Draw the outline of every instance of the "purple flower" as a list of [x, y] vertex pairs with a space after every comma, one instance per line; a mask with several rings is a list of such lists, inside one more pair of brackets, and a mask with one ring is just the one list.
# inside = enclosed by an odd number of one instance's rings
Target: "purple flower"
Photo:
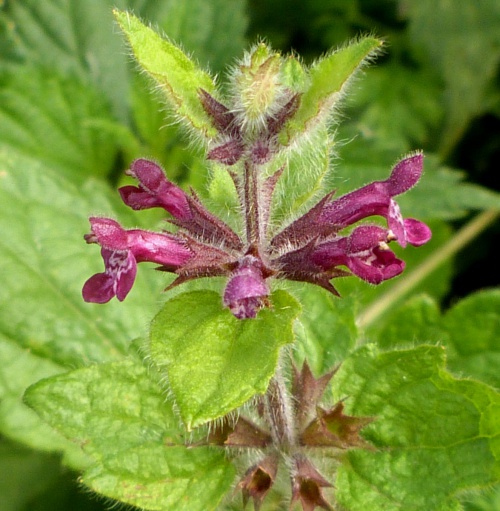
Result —
[[237, 266], [231, 275], [226, 287], [223, 300], [224, 304], [230, 309], [234, 316], [240, 319], [249, 318], [254, 318], [261, 307], [267, 303], [267, 298], [270, 292], [269, 287], [265, 279], [262, 262], [259, 258], [251, 255], [246, 255], [239, 261]]
[[[282, 108], [264, 120], [258, 132], [254, 126], [250, 137], [245, 135], [246, 125], [225, 106], [205, 91], [200, 91], [200, 100], [220, 135], [208, 152], [208, 158], [238, 170], [230, 173], [239, 194], [244, 232], [238, 233], [204, 207], [196, 195], [187, 193], [169, 180], [159, 165], [144, 159], [134, 160], [128, 173], [138, 181], [138, 186], [126, 186], [119, 189], [123, 201], [135, 210], [157, 207], [164, 209], [169, 215], [168, 221], [178, 227], [174, 234], [156, 233], [136, 229], [126, 230], [113, 220], [102, 218], [91, 218], [92, 233], [86, 236], [87, 242], [100, 244], [106, 271], [90, 278], [82, 289], [85, 301], [105, 303], [115, 296], [122, 301], [134, 283], [137, 262], [148, 261], [158, 264], [160, 270], [176, 273], [177, 277], [171, 287], [199, 277], [224, 276], [228, 278], [223, 298], [224, 305], [239, 319], [254, 318], [260, 309], [269, 305], [270, 283], [271, 279], [286, 279], [311, 283], [338, 294], [331, 281], [335, 278], [354, 275], [371, 284], [377, 284], [401, 274], [405, 265], [389, 248], [389, 243], [396, 241], [404, 248], [408, 243], [419, 247], [431, 238], [430, 228], [418, 220], [403, 217], [395, 197], [414, 187], [422, 175], [423, 155], [418, 153], [403, 159], [395, 165], [388, 179], [374, 182], [336, 199], [329, 193], [307, 212], [284, 228], [278, 229], [270, 222], [272, 195], [284, 169], [280, 169], [266, 179], [261, 178], [262, 166], [279, 152], [278, 132], [298, 109], [300, 95], [291, 95]], [[388, 227], [361, 222], [372, 217], [383, 217]]]
[[387, 180], [372, 183], [332, 201], [330, 195], [327, 196], [302, 217], [291, 224], [281, 232], [273, 239], [272, 244], [277, 248], [287, 244], [291, 240], [295, 243], [301, 243], [313, 237], [334, 234], [345, 228], [359, 221], [372, 216], [382, 216], [387, 220], [388, 226], [395, 240], [404, 247], [409, 243], [416, 246], [426, 243], [431, 237], [431, 231], [425, 224], [414, 219], [403, 219], [398, 205], [392, 198], [407, 191], [417, 183], [421, 176], [423, 165], [423, 155], [419, 153], [402, 160], [396, 164], [390, 176]]
[[192, 216], [186, 194], [178, 187], [167, 179], [161, 168], [153, 162], [143, 159], [138, 159], [133, 162], [127, 174], [135, 178], [139, 181], [139, 186], [124, 186], [119, 189], [123, 202], [135, 210], [147, 209], [155, 207], [161, 207], [171, 214], [175, 218], [182, 220], [188, 219]]
[[179, 239], [167, 234], [156, 233], [137, 229], [125, 230], [116, 221], [107, 218], [90, 217], [92, 232], [84, 237], [88, 243], [98, 243], [102, 247], [101, 252], [105, 267], [105, 272], [94, 275], [85, 283], [82, 292], [84, 300], [88, 302], [105, 303], [115, 296], [122, 302], [132, 288], [136, 275], [138, 262], [152, 262], [174, 271], [180, 266], [186, 263], [192, 256], [192, 252]]

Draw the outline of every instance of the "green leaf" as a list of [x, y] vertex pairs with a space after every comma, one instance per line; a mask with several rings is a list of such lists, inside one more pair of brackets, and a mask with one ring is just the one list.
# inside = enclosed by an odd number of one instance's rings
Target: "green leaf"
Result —
[[57, 175], [53, 170], [12, 150], [6, 152], [0, 148], [0, 222], [2, 262], [2, 285], [0, 289], [0, 348], [4, 362], [0, 367], [0, 432], [39, 449], [61, 449], [61, 440], [52, 437], [20, 400], [25, 387], [42, 377], [90, 363], [120, 359], [126, 353], [129, 340], [145, 333], [144, 318], [157, 309], [158, 296], [165, 283], [161, 275], [143, 269], [130, 295], [124, 303], [112, 302], [105, 305], [85, 304], [81, 296], [82, 284], [93, 274], [104, 270], [98, 247], [86, 245], [82, 237], [89, 229], [87, 214], [96, 211], [105, 212], [127, 224], [137, 225], [137, 217], [120, 204], [119, 198], [101, 183], [91, 180], [80, 187]]
[[43, 380], [29, 388], [25, 396], [26, 401], [41, 417], [71, 440], [78, 443], [94, 458], [95, 464], [83, 474], [82, 481], [96, 491], [114, 499], [151, 510], [177, 509], [181, 511], [202, 511], [214, 509], [232, 484], [234, 470], [222, 451], [207, 447], [185, 448], [183, 432], [170, 404], [166, 403], [162, 390], [148, 375], [147, 368], [130, 360], [120, 362], [93, 366]]
[[294, 354], [301, 360], [307, 359], [309, 365], [315, 374], [324, 374], [338, 364], [342, 362], [355, 347], [358, 337], [356, 322], [357, 303], [356, 296], [347, 296], [343, 298], [339, 298], [315, 286], [307, 285], [294, 288], [294, 293], [298, 298], [303, 310], [295, 329], [297, 338]]
[[448, 344], [452, 350], [450, 355], [449, 366], [454, 371], [475, 377], [500, 388], [500, 288], [477, 292], [460, 301], [446, 313], [443, 319], [443, 327], [448, 335]]
[[500, 361], [500, 345], [498, 341], [500, 337], [500, 291], [496, 288], [475, 293], [460, 301], [442, 315], [436, 302], [428, 296], [415, 296], [392, 311], [378, 328], [370, 330], [370, 338], [377, 341], [381, 347], [390, 348], [425, 343], [441, 344], [447, 348], [448, 367], [457, 374], [473, 377], [500, 388], [500, 379], [498, 368]]
[[355, 119], [355, 131], [368, 139], [392, 148], [399, 154], [423, 145], [428, 146], [440, 125], [444, 114], [440, 84], [432, 69], [408, 67], [393, 57], [388, 63], [368, 69], [365, 73], [358, 89], [349, 103], [349, 118]]
[[309, 80], [301, 97], [300, 105], [295, 115], [285, 126], [280, 135], [282, 144], [287, 145], [297, 136], [303, 133], [321, 117], [328, 114], [341, 96], [350, 79], [365, 60], [375, 53], [382, 43], [381, 41], [373, 38], [364, 38], [359, 41], [336, 51], [321, 59], [310, 68]]
[[152, 361], [161, 373], [168, 375], [168, 389], [172, 394], [184, 422], [189, 429], [208, 421], [222, 416], [241, 405], [253, 396], [265, 392], [269, 381], [276, 369], [280, 347], [293, 342], [292, 323], [299, 312], [299, 305], [291, 296], [280, 290], [272, 295], [272, 308], [261, 310], [256, 319], [238, 320], [226, 309], [222, 307], [220, 295], [209, 291], [196, 291], [182, 294], [168, 301], [154, 319], [151, 326], [150, 356]]
[[381, 353], [369, 344], [359, 350], [343, 363], [333, 382], [334, 396], [338, 399], [349, 397], [345, 404], [349, 413], [362, 416], [373, 416], [376, 420], [363, 430], [365, 437], [375, 445], [375, 451], [351, 450], [339, 469], [336, 482], [336, 495], [339, 503], [352, 511], [366, 510], [368, 504], [371, 510], [439, 511], [460, 508], [453, 498], [456, 494], [467, 489], [487, 486], [498, 480], [500, 461], [500, 395], [487, 385], [467, 380], [457, 380], [444, 370], [445, 364], [444, 350], [438, 347], [422, 346], [412, 349]]
[[198, 68], [194, 62], [180, 49], [140, 22], [138, 18], [129, 13], [115, 10], [115, 16], [128, 41], [139, 64], [158, 84], [165, 95], [176, 116], [181, 119], [205, 137], [209, 137], [217, 133], [199, 98], [199, 89], [202, 88], [211, 93], [215, 91], [215, 85], [211, 77], [205, 72]]
[[465, 511], [497, 511], [500, 507], [500, 485], [497, 485], [492, 488], [488, 488], [479, 495], [467, 495], [463, 497], [462, 502], [463, 502]]
[[443, 342], [445, 335], [441, 324], [442, 318], [440, 309], [436, 301], [428, 295], [423, 294], [419, 294], [412, 297], [400, 306], [395, 308], [385, 317], [382, 325], [380, 325], [378, 330], [375, 328], [370, 330], [370, 338], [373, 340], [377, 339], [378, 345], [383, 348], [392, 348], [419, 343], [428, 343], [433, 344], [437, 342]]
[[465, 182], [465, 172], [443, 166], [434, 156], [428, 155], [425, 159], [425, 173], [417, 186], [399, 200], [402, 208], [406, 208], [418, 218], [428, 218], [450, 220], [462, 217], [470, 210], [500, 209], [500, 193], [494, 191], [469, 182]]
[[48, 451], [63, 451], [65, 455], [65, 463], [75, 468], [80, 468], [86, 464], [87, 460], [82, 455], [80, 449], [55, 432], [46, 424], [42, 422], [36, 414], [22, 403], [22, 396], [27, 387], [41, 379], [65, 371], [63, 367], [18, 346], [0, 333], [0, 358], [2, 362], [0, 373], [0, 430], [2, 434], [39, 450]]
[[107, 176], [115, 163], [118, 147], [115, 137], [108, 130], [104, 130], [99, 126], [104, 122], [112, 122], [109, 106], [103, 99], [101, 94], [90, 84], [81, 82], [75, 77], [67, 78], [60, 75], [56, 71], [28, 66], [17, 66], [14, 70], [0, 74], [0, 139], [3, 146], [15, 149], [25, 154], [44, 162], [69, 178], [79, 183], [89, 176]]
[[273, 221], [278, 225], [284, 222], [288, 223], [293, 219], [306, 212], [322, 195], [326, 194], [325, 188], [330, 168], [330, 159], [332, 144], [327, 128], [324, 126], [316, 130], [310, 139], [302, 141], [300, 152], [295, 152], [286, 156], [287, 162], [284, 173], [279, 180], [273, 195], [272, 210]]

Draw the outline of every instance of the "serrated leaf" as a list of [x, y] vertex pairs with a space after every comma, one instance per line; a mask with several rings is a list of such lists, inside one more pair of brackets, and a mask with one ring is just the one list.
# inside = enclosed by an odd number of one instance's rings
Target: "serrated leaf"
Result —
[[199, 92], [200, 88], [212, 93], [215, 88], [212, 78], [198, 67], [183, 51], [140, 22], [138, 18], [129, 13], [115, 10], [115, 17], [125, 35], [140, 66], [158, 83], [175, 115], [204, 137], [214, 136], [216, 132], [209, 116], [205, 111], [199, 98]]
[[454, 495], [467, 489], [489, 485], [498, 480], [500, 453], [498, 439], [500, 432], [500, 395], [487, 385], [468, 380], [457, 380], [445, 371], [445, 356], [442, 348], [423, 345], [417, 348], [383, 353], [368, 345], [359, 350], [343, 363], [333, 382], [334, 396], [339, 399], [349, 396], [345, 406], [351, 414], [362, 416], [373, 416], [376, 420], [363, 430], [366, 438], [377, 447], [373, 452], [359, 450], [349, 451], [338, 473], [336, 484], [337, 501], [352, 511], [365, 510], [368, 502], [372, 510], [385, 510], [430, 511], [457, 508]]
[[448, 335], [448, 342], [452, 350], [452, 354], [449, 365], [452, 370], [475, 377], [500, 388], [500, 289], [492, 289], [478, 292], [471, 295], [454, 305], [445, 315], [443, 319], [443, 327]]
[[71, 440], [79, 444], [94, 458], [95, 464], [84, 473], [82, 481], [96, 491], [112, 498], [150, 510], [178, 509], [185, 511], [214, 509], [218, 502], [229, 489], [234, 475], [234, 470], [221, 451], [205, 447], [185, 448], [183, 432], [170, 404], [166, 402], [162, 390], [149, 376], [142, 365], [130, 360], [120, 362], [93, 366], [43, 380], [28, 389], [24, 399], [41, 417]]
[[381, 328], [371, 331], [371, 339], [377, 339], [381, 347], [390, 348], [426, 342], [446, 346], [449, 369], [458, 374], [475, 378], [498, 387], [500, 386], [500, 377], [498, 369], [500, 361], [500, 291], [495, 288], [474, 293], [458, 302], [443, 314], [434, 300], [427, 296], [415, 296], [387, 316]]
[[373, 340], [377, 339], [379, 346], [383, 348], [395, 348], [396, 346], [411, 345], [418, 343], [428, 343], [433, 344], [437, 342], [445, 342], [446, 338], [441, 325], [442, 316], [439, 306], [435, 300], [429, 296], [424, 294], [419, 294], [412, 297], [399, 307], [395, 307], [386, 317], [382, 327], [371, 329], [370, 336]]
[[82, 468], [87, 462], [80, 449], [55, 432], [43, 422], [39, 418], [34, 412], [22, 403], [22, 397], [26, 388], [30, 385], [41, 379], [64, 371], [64, 367], [32, 353], [18, 346], [0, 333], [0, 359], [2, 363], [0, 373], [0, 430], [4, 436], [16, 440], [41, 451], [57, 451], [64, 452], [65, 457], [64, 462], [75, 468]]
[[393, 58], [387, 64], [367, 69], [358, 90], [353, 96], [349, 106], [349, 117], [355, 118], [355, 130], [368, 139], [392, 148], [399, 153], [428, 145], [440, 123], [444, 114], [441, 95], [441, 87], [436, 75], [431, 69], [408, 68], [401, 62]]
[[168, 375], [168, 389], [173, 395], [184, 423], [190, 428], [225, 415], [255, 395], [264, 393], [276, 368], [280, 348], [293, 341], [292, 324], [299, 311], [299, 305], [291, 296], [280, 290], [272, 295], [272, 308], [261, 310], [256, 319], [238, 320], [226, 309], [222, 307], [220, 295], [209, 291], [195, 291], [182, 294], [168, 301], [154, 319], [151, 326], [150, 355], [152, 361], [160, 372]]
[[129, 341], [145, 331], [144, 317], [156, 309], [158, 296], [165, 283], [160, 275], [144, 271], [126, 303], [112, 303], [102, 306], [84, 303], [81, 294], [81, 286], [92, 274], [103, 271], [98, 248], [86, 245], [82, 237], [89, 229], [87, 215], [93, 211], [103, 211], [121, 219], [125, 223], [138, 220], [121, 205], [118, 196], [101, 183], [93, 180], [79, 187], [66, 180], [44, 165], [11, 150], [7, 153], [0, 149], [0, 222], [2, 261], [2, 285], [0, 289], [0, 334], [5, 363], [0, 366], [0, 391], [5, 398], [0, 407], [0, 426], [4, 434], [41, 449], [61, 449], [61, 445], [55, 442], [38, 420], [19, 400], [26, 386], [41, 378], [64, 370], [99, 361], [115, 360], [124, 356]]
[[309, 78], [306, 88], [303, 92], [298, 110], [291, 120], [286, 125], [280, 134], [281, 142], [287, 146], [294, 138], [307, 130], [316, 119], [330, 110], [340, 97], [349, 80], [362, 63], [382, 45], [381, 41], [373, 38], [364, 38], [359, 41], [338, 50], [325, 57], [318, 60], [310, 69]]

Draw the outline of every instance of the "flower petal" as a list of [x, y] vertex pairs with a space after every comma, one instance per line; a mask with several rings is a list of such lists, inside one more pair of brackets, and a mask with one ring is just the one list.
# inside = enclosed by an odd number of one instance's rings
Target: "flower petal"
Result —
[[430, 228], [424, 223], [412, 218], [404, 219], [404, 226], [406, 233], [406, 237], [409, 243], [417, 247], [422, 245], [428, 242], [431, 238], [432, 234]]
[[106, 273], [100, 273], [94, 275], [87, 280], [84, 285], [82, 291], [82, 295], [85, 302], [98, 303], [100, 304], [109, 302], [115, 295], [113, 288], [113, 278]]
[[94, 237], [91, 241], [96, 242], [104, 248], [111, 250], [128, 250], [128, 239], [127, 232], [121, 227], [119, 223], [112, 219], [100, 217], [92, 217], [88, 220], [90, 221], [92, 234], [87, 239]]
[[111, 300], [116, 295], [119, 301], [123, 301], [130, 291], [133, 285], [136, 274], [136, 261], [132, 253], [126, 250], [115, 251], [102, 248], [101, 253], [105, 266], [105, 272], [97, 274], [88, 279], [84, 285], [82, 291], [83, 298], [86, 302], [101, 303], [105, 303]]
[[270, 292], [269, 288], [263, 276], [261, 259], [248, 255], [243, 257], [238, 266], [231, 276], [226, 286], [224, 294], [224, 303], [238, 319], [254, 318], [259, 310], [264, 304]]
[[154, 162], [144, 159], [137, 159], [132, 163], [128, 173], [139, 181], [139, 187], [127, 186], [120, 188], [119, 191], [123, 201], [130, 207], [135, 210], [148, 209], [154, 207], [161, 207], [171, 214], [175, 218], [182, 220], [188, 219], [192, 216], [186, 194], [184, 191], [168, 180], [162, 168]]

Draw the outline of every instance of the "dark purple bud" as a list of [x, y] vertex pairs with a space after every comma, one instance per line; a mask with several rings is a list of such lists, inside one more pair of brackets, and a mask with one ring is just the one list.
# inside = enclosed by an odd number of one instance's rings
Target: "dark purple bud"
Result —
[[388, 186], [388, 193], [392, 196], [399, 195], [407, 191], [417, 184], [422, 174], [423, 166], [423, 153], [418, 153], [414, 155], [403, 159], [394, 166], [390, 176], [386, 182]]
[[188, 261], [192, 256], [191, 252], [182, 241], [171, 235], [140, 230], [139, 229], [125, 230], [116, 221], [107, 218], [93, 217], [90, 220], [92, 232], [84, 237], [88, 243], [98, 243], [102, 248], [101, 252], [105, 266], [105, 272], [92, 276], [85, 284], [82, 291], [85, 302], [105, 303], [115, 296], [121, 301], [127, 296], [135, 279], [138, 262], [151, 262], [159, 264], [173, 271]]
[[253, 499], [255, 511], [259, 510], [265, 497], [271, 488], [275, 480], [278, 467], [278, 462], [277, 457], [273, 455], [269, 455], [258, 463], [248, 469], [243, 478], [238, 484], [238, 488], [242, 490], [244, 507], [250, 498]]
[[223, 144], [217, 146], [210, 150], [207, 155], [207, 159], [220, 162], [221, 163], [229, 166], [233, 165], [238, 162], [241, 157], [243, 153], [243, 148], [239, 140], [235, 139], [232, 139], [227, 142]]
[[317, 506], [329, 511], [333, 509], [323, 496], [322, 488], [326, 488], [332, 486], [318, 471], [310, 461], [305, 456], [297, 455], [294, 460], [292, 483], [292, 504], [297, 501], [300, 501], [303, 511], [314, 511]]
[[272, 153], [269, 142], [265, 140], [258, 139], [253, 145], [250, 152], [250, 157], [252, 162], [257, 165], [262, 165], [266, 163], [271, 159]]
[[186, 193], [167, 179], [164, 172], [160, 166], [153, 162], [145, 159], [138, 159], [133, 162], [128, 173], [139, 181], [139, 186], [125, 186], [120, 188], [119, 191], [123, 201], [134, 210], [139, 210], [160, 207], [164, 209], [168, 212], [175, 218], [182, 220], [186, 220], [192, 217], [187, 198]]
[[260, 259], [251, 255], [246, 255], [239, 261], [238, 265], [231, 275], [225, 289], [224, 296], [224, 305], [230, 309], [234, 316], [240, 319], [255, 318], [259, 310], [266, 304], [270, 291], [264, 277], [262, 263]]

